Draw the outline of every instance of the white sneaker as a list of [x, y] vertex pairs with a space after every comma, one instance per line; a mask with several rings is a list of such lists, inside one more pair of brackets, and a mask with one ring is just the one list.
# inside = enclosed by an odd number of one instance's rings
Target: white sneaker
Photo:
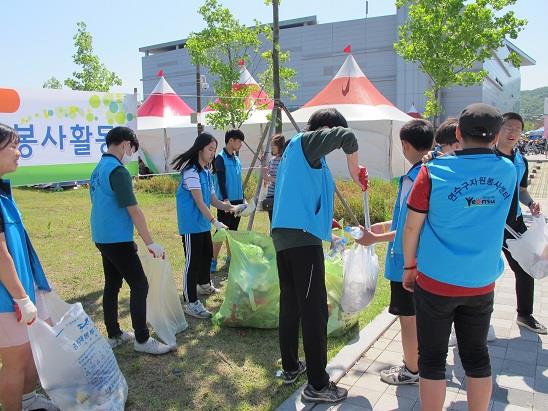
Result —
[[131, 342], [135, 340], [135, 336], [133, 332], [130, 332], [122, 331], [122, 334], [114, 338], [107, 338], [107, 340], [111, 348], [114, 348], [122, 344], [127, 342]]
[[399, 385], [414, 384], [419, 382], [419, 376], [418, 372], [414, 374], [408, 370], [404, 363], [403, 365], [399, 366], [392, 367], [385, 370], [381, 370], [380, 375], [381, 380], [388, 384], [395, 385]]
[[154, 355], [159, 355], [167, 353], [171, 351], [171, 347], [167, 345], [162, 343], [155, 339], [150, 337], [145, 343], [138, 343], [136, 340], [134, 343], [134, 350], [138, 352], [146, 353]]
[[41, 394], [36, 394], [30, 398], [24, 399], [22, 402], [22, 410], [25, 411], [41, 410], [52, 411], [58, 411], [60, 410], [50, 399], [45, 396]]
[[490, 342], [494, 341], [497, 339], [494, 328], [491, 324], [489, 327], [487, 338], [487, 341]]
[[219, 289], [214, 287], [212, 282], [208, 283], [210, 284], [197, 285], [197, 293], [200, 295], [210, 295], [216, 293], [220, 291]]
[[457, 339], [455, 329], [456, 328], [452, 327], [451, 332], [448, 343], [449, 348], [457, 345]]
[[187, 314], [196, 318], [202, 319], [206, 319], [212, 317], [212, 313], [210, 312], [205, 308], [200, 300], [197, 300], [197, 301], [193, 303], [189, 303], [184, 306], [184, 312]]

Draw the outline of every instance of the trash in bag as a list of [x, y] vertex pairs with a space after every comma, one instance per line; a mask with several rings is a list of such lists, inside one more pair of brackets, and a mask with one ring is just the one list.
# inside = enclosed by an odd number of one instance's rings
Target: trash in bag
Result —
[[228, 276], [228, 282], [224, 300], [219, 310], [212, 318], [213, 324], [233, 327], [278, 328], [279, 304], [279, 283], [276, 260], [276, 252], [271, 238], [265, 234], [246, 231], [234, 231], [220, 230], [215, 235], [214, 241], [223, 241], [227, 238], [231, 252], [231, 261]]
[[341, 303], [342, 308], [345, 312], [350, 313], [361, 311], [370, 303], [374, 296], [376, 288], [379, 269], [378, 258], [374, 250], [374, 246], [367, 247], [356, 244], [354, 246], [345, 250], [343, 254], [344, 266], [344, 279]]
[[325, 279], [327, 294], [329, 318], [328, 316], [327, 335], [338, 336], [345, 333], [358, 322], [359, 317], [359, 313], [346, 313], [341, 306], [341, 300], [343, 288], [343, 259], [339, 253], [335, 257], [325, 260]]
[[148, 282], [149, 288], [147, 298], [147, 322], [151, 325], [155, 332], [162, 341], [173, 349], [176, 348], [176, 334], [187, 329], [188, 325], [186, 321], [179, 297], [176, 284], [172, 274], [172, 267], [168, 259], [153, 258], [151, 254], [146, 251], [139, 254], [140, 259]]
[[530, 276], [536, 279], [541, 279], [548, 276], [548, 226], [543, 215], [538, 217], [534, 217], [531, 225], [525, 233], [521, 234], [517, 233], [510, 227], [506, 224], [506, 228], [515, 239], [507, 239], [507, 248], [511, 255]]
[[57, 406], [62, 410], [87, 411], [123, 411], [129, 388], [119, 368], [115, 357], [105, 338], [100, 334], [90, 317], [84, 312], [81, 303], [67, 304], [54, 292], [44, 293], [43, 300], [52, 320], [53, 326], [40, 319], [28, 328], [29, 338], [34, 359], [42, 387]]

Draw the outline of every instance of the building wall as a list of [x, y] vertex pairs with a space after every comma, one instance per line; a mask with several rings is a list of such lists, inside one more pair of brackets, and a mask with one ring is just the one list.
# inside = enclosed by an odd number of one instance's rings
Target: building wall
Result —
[[[397, 40], [397, 28], [408, 16], [405, 7], [393, 15], [323, 24], [316, 24], [280, 29], [280, 46], [291, 53], [289, 65], [297, 70], [295, 81], [300, 85], [295, 100], [283, 99], [289, 108], [299, 108], [325, 87], [343, 63], [346, 57], [342, 49], [351, 43], [353, 55], [365, 74], [385, 97], [403, 111], [407, 111], [413, 102], [419, 111], [424, 111], [425, 101], [424, 92], [430, 85], [430, 81], [419, 69], [416, 64], [405, 61], [394, 52], [393, 45]], [[482, 84], [470, 87], [455, 87], [442, 90], [441, 100], [445, 110], [442, 117], [457, 116], [465, 105], [480, 101], [498, 106], [502, 111], [519, 110], [520, 71], [504, 62], [509, 50], [505, 47], [498, 51], [497, 56], [483, 65], [491, 74]], [[155, 75], [160, 69], [164, 70], [166, 78], [173, 88], [192, 108], [196, 108], [195, 70], [185, 48], [175, 50], [147, 55], [142, 58], [143, 86], [143, 97], [148, 96], [158, 81]], [[252, 56], [246, 64], [249, 71], [257, 80], [266, 65], [258, 56]], [[213, 89], [203, 91], [202, 108], [213, 98]], [[210, 85], [215, 80], [204, 72]]]

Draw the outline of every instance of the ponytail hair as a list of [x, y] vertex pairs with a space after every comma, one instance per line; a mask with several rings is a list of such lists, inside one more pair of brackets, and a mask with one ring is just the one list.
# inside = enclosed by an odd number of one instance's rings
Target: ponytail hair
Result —
[[176, 171], [181, 171], [192, 166], [196, 166], [200, 171], [202, 167], [199, 165], [198, 157], [198, 152], [202, 150], [213, 141], [217, 146], [218, 144], [217, 140], [209, 133], [204, 132], [199, 134], [190, 149], [174, 158], [171, 163]]

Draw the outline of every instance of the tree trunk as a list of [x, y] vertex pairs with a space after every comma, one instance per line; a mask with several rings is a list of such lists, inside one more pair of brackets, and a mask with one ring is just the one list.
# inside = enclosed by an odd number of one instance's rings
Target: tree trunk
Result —
[[440, 88], [436, 87], [435, 90], [435, 97], [437, 110], [434, 119], [434, 127], [436, 127], [437, 128], [440, 122], [441, 110], [441, 97]]
[[[273, 14], [273, 48], [272, 53], [273, 75], [273, 81], [274, 99], [276, 106], [280, 100], [281, 91], [280, 84], [279, 50], [279, 17], [278, 4], [279, 0], [272, 0]], [[281, 114], [281, 110], [276, 110], [276, 125], [275, 129], [276, 133], [281, 133], [282, 129]]]

